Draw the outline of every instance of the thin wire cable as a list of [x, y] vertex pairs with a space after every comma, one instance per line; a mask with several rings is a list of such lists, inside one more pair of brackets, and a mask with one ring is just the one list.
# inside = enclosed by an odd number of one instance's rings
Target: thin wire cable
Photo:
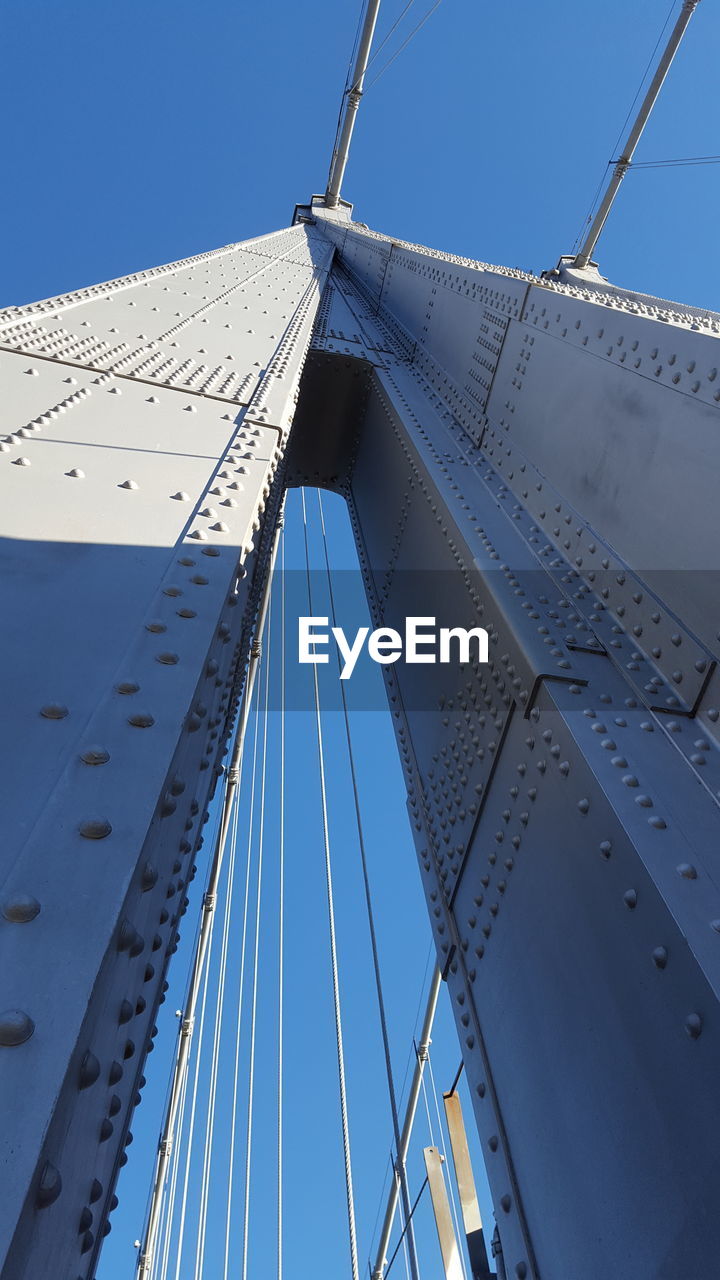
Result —
[[[186, 1007], [188, 999], [192, 977], [192, 957], [196, 954], [200, 935], [201, 923], [201, 918], [199, 914], [195, 926], [193, 941], [190, 951], [191, 961], [186, 975], [183, 993], [182, 1008]], [[153, 1196], [153, 1185], [149, 1184], [143, 1220], [143, 1229], [142, 1238], [146, 1237]], [[206, 841], [208, 848], [214, 848], [219, 826], [219, 817], [222, 806], [216, 806], [213, 824], [213, 829]], [[167, 1115], [172, 1089], [173, 1078], [171, 1069], [168, 1079], [161, 1113], [163, 1118]], [[205, 869], [206, 881], [210, 871], [210, 860]], [[162, 1140], [163, 1128], [161, 1127], [160, 1140]]]
[[632, 162], [628, 169], [631, 171], [637, 169], [649, 169], [711, 164], [715, 164], [720, 163], [720, 156], [714, 155], [713, 156], [695, 157], [685, 157], [655, 161], [648, 161]]
[[286, 668], [285, 635], [286, 623], [285, 560], [285, 538], [283, 530], [280, 549], [281, 560], [280, 581], [281, 608], [280, 633], [280, 768], [279, 791], [279, 862], [278, 919], [278, 989], [277, 1104], [277, 1270], [278, 1280], [282, 1280], [283, 1266], [283, 1096], [284, 1072], [283, 1058], [284, 1044], [284, 912], [285, 874], [284, 862], [285, 820], [285, 756]]
[[[416, 0], [409, 0], [403, 9], [400, 14], [374, 52], [370, 58], [366, 69], [366, 73], [377, 59], [380, 53], [390, 39], [404, 17], [413, 6]], [[358, 81], [352, 87], [353, 90], [357, 88]]]
[[350, 89], [350, 82], [354, 66], [356, 53], [367, 5], [367, 0], [362, 0], [355, 35], [346, 73], [344, 88], [341, 98], [332, 150], [331, 173], [337, 151], [337, 145], [342, 122], [345, 99]]
[[[169, 1262], [171, 1237], [174, 1229], [175, 1207], [178, 1176], [180, 1164], [178, 1143], [171, 1157], [170, 1180], [170, 1192], [167, 1198], [165, 1212], [164, 1240], [162, 1242], [162, 1261], [159, 1271], [160, 1280], [167, 1280]], [[186, 1069], [181, 1088], [181, 1096], [178, 1112], [177, 1133], [181, 1133], [184, 1121], [189, 1071]], [[160, 1250], [156, 1248], [156, 1260], [159, 1255]]]
[[[343, 717], [353, 795], [355, 818], [360, 855], [378, 1009], [396, 1156], [395, 1175], [399, 1181], [401, 1193], [401, 1205], [405, 1219], [409, 1222], [410, 1205], [405, 1169], [399, 1162], [401, 1134], [391, 1056], [384, 995], [367, 857], [361, 812], [357, 776], [344, 680], [339, 679]], [[317, 489], [317, 497], [323, 549], [333, 627], [337, 627], [337, 616], [329, 557], [327, 537], [321, 493]], [[411, 1227], [408, 1240], [413, 1275], [417, 1275], [417, 1264]], [[341, 668], [339, 650], [335, 648], [339, 676]]]
[[[244, 985], [247, 950], [248, 921], [250, 894], [250, 882], [252, 859], [252, 843], [256, 789], [256, 779], [257, 745], [259, 737], [259, 710], [255, 712], [255, 731], [249, 811], [243, 910], [240, 949], [240, 966], [237, 990], [237, 1010], [233, 1076], [227, 1201], [226, 1206], [223, 1280], [229, 1280], [230, 1242], [233, 1192], [235, 1180], [234, 1176], [241, 1038], [244, 997]], [[258, 700], [260, 685], [258, 681]]]
[[255, 920], [249, 1063], [246, 1152], [244, 1184], [244, 1203], [242, 1249], [242, 1280], [247, 1280], [248, 1270], [249, 1222], [254, 1101], [254, 1091], [257, 1015], [257, 999], [259, 964], [260, 919], [261, 913], [266, 787], [268, 770], [267, 747], [270, 671], [270, 652], [272, 609], [272, 596], [270, 596], [266, 623], [265, 668], [265, 691], [263, 717], [263, 738], [257, 871], [256, 911]]
[[409, 1216], [408, 1223], [393, 1252], [385, 1270], [384, 1276], [384, 1280], [386, 1280], [401, 1245], [404, 1239], [407, 1228], [417, 1208], [424, 1191], [428, 1184], [427, 1174], [424, 1180], [413, 1204]]
[[[349, 1128], [347, 1105], [338, 967], [328, 821], [323, 744], [317, 664], [313, 664], [313, 675], [321, 800], [331, 958], [331, 965], [336, 1037], [343, 1150], [344, 1160], [351, 1269], [353, 1280], [359, 1280], [359, 1275]], [[310, 614], [313, 614], [305, 491], [302, 487], [301, 492], [308, 595]]]
[[[611, 156], [615, 153], [624, 135], [626, 127], [630, 119], [658, 50], [676, 5], [676, 0], [673, 0], [662, 28], [659, 34], [625, 118], [610, 152]], [[596, 188], [590, 207], [573, 243], [573, 252], [577, 249], [580, 241], [586, 229], [594, 215], [598, 199], [606, 178], [608, 170], [614, 162], [608, 161]]]
[[[179, 1280], [184, 1240], [189, 1179], [193, 1153], [194, 1153], [193, 1142], [196, 1114], [201, 1057], [204, 1046], [204, 1039], [203, 1035], [209, 982], [210, 962], [209, 948], [205, 960], [198, 1029], [198, 1035], [194, 1045], [195, 1053], [193, 1088], [187, 1138], [183, 1187], [178, 1239], [176, 1250], [176, 1261], [175, 1280]], [[180, 1139], [182, 1142], [182, 1131], [180, 1131]]]
[[229, 851], [225, 884], [226, 889], [223, 901], [223, 917], [213, 1029], [209, 1090], [206, 1119], [198, 1235], [196, 1252], [195, 1273], [196, 1280], [201, 1280], [204, 1264], [210, 1191], [210, 1182], [215, 1129], [217, 1088], [226, 990], [225, 984], [236, 857], [237, 841], [232, 841]]
[[425, 24], [439, 6], [442, 0], [434, 0], [433, 4], [420, 21], [413, 29], [405, 40], [390, 58], [383, 66], [367, 87], [365, 92], [372, 88], [409, 44], [414, 37]]

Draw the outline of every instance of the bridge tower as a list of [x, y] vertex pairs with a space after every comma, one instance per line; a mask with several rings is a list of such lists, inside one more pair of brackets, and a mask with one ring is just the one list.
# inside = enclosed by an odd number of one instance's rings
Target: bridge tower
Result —
[[368, 230], [345, 203], [313, 198], [286, 230], [0, 314], [4, 439], [0, 442], [4, 832], [0, 856], [0, 1276], [6, 1280], [89, 1280], [94, 1274], [178, 927], [241, 693], [284, 487], [319, 484], [346, 495], [375, 624], [397, 625], [407, 614], [434, 615], [442, 625], [485, 625], [491, 640], [487, 665], [386, 667], [386, 680], [439, 965], [450, 992], [499, 1225], [505, 1268], [511, 1280], [601, 1279], [616, 1271], [641, 1277], [712, 1276], [720, 1245], [715, 1142], [720, 1051], [720, 899], [717, 840], [720, 785], [716, 506], [720, 385], [720, 317], [618, 289], [589, 272], [533, 276], [425, 249]]

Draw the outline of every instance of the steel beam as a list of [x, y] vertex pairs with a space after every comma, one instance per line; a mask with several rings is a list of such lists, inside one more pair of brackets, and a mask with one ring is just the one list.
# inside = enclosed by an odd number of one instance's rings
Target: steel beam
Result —
[[580, 287], [450, 256], [375, 234], [350, 221], [347, 210], [313, 203], [302, 226], [0, 315], [0, 353], [7, 435], [0, 443], [4, 817], [0, 872], [0, 1157], [8, 1191], [0, 1204], [1, 1280], [93, 1276], [164, 979], [245, 674], [263, 577], [286, 482], [326, 483], [346, 494], [371, 610], [379, 626], [434, 612], [439, 625], [485, 625], [491, 641], [487, 665], [384, 667], [439, 967], [450, 994], [495, 1208], [504, 1268], [516, 1280], [553, 1276], [635, 1276], [713, 1275], [720, 1246], [714, 1144], [720, 1040], [720, 871], [717, 850], [720, 768], [715, 465], [718, 461], [720, 316], [594, 284]]

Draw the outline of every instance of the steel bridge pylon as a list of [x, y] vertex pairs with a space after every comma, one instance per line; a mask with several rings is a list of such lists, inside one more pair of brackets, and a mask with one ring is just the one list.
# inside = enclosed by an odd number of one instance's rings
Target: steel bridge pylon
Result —
[[619, 290], [587, 272], [533, 277], [391, 240], [314, 199], [287, 230], [0, 314], [6, 439], [0, 443], [4, 828], [0, 865], [0, 1147], [5, 1189], [0, 1205], [1, 1280], [85, 1280], [93, 1275], [202, 831], [237, 708], [283, 489], [304, 482], [346, 494], [375, 625], [397, 625], [409, 613], [489, 630], [490, 662], [462, 667], [397, 665], [384, 668], [438, 960], [450, 990], [509, 1278], [712, 1277], [720, 1245], [717, 1162], [720, 939], [717, 836], [719, 686], [713, 524], [718, 453], [719, 317]]

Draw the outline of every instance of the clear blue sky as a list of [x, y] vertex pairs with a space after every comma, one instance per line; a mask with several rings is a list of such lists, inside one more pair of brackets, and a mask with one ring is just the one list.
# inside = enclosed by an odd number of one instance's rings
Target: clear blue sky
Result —
[[[260, 4], [239, 0], [126, 0], [119, 6], [88, 0], [27, 0], [3, 6], [4, 273], [0, 301], [19, 302], [189, 254], [286, 224], [295, 202], [324, 187], [333, 132], [359, 5], [318, 0], [311, 6], [281, 0]], [[552, 265], [575, 238], [670, 6], [669, 0], [503, 0], [446, 0], [363, 101], [345, 189], [360, 218], [379, 230], [488, 261], [538, 269]], [[618, 283], [709, 306], [718, 306], [720, 269], [715, 252], [720, 167], [630, 173], [601, 247], [601, 266]], [[701, 1], [637, 159], [717, 154], [720, 129], [720, 99], [716, 92], [720, 12], [712, 0]], [[403, 6], [400, 0], [385, 0], [378, 25], [381, 38]], [[430, 1], [417, 0], [411, 15], [424, 13]]]
[[[3, 96], [2, 304], [20, 303], [191, 254], [288, 224], [295, 203], [324, 188], [332, 137], [359, 5], [318, 0], [313, 4], [125, 0], [113, 6], [93, 0], [27, 0], [3, 6], [2, 74]], [[572, 247], [668, 11], [670, 0], [504, 0], [444, 0], [422, 31], [365, 96], [344, 191], [361, 219], [379, 230], [474, 258], [540, 271]], [[287, 1280], [347, 1275], [323, 911], [317, 799], [310, 724], [297, 712], [288, 731], [298, 766], [288, 785], [296, 820], [288, 836], [289, 878], [288, 1154]], [[597, 255], [604, 273], [619, 284], [708, 307], [720, 307], [720, 269], [715, 251], [720, 166], [631, 172]], [[405, 817], [400, 776], [387, 719], [368, 713], [356, 717], [361, 773], [399, 1075], [404, 1071], [428, 949], [428, 932]], [[390, 1136], [369, 983], [367, 940], [359, 907], [358, 867], [349, 822], [347, 774], [338, 752], [332, 775], [334, 840], [338, 850], [338, 909], [343, 929], [351, 1119], [356, 1160], [361, 1263], [366, 1259]], [[717, 76], [720, 13], [711, 0], [702, 0], [637, 157], [648, 160], [716, 154], [720, 122]], [[130, 1279], [140, 1226], [182, 975], [181, 951], [156, 1050], [149, 1060], [147, 1097], [134, 1124], [136, 1136], [99, 1274], [102, 1280]], [[445, 1011], [436, 1037], [438, 1084], [448, 1086], [458, 1054]], [[250, 1243], [255, 1278], [271, 1275], [272, 1206]], [[351, 537], [341, 511], [329, 505], [337, 563], [348, 564]], [[264, 1134], [256, 1173], [271, 1200], [273, 1137]], [[268, 957], [263, 1069], [272, 1053], [272, 960]], [[402, 0], [386, 0], [378, 27], [381, 38], [403, 7]], [[411, 1169], [415, 1187], [422, 1175], [416, 1148]], [[410, 27], [431, 2], [416, 0]], [[370, 83], [396, 42], [392, 42], [368, 76]], [[437, 1257], [431, 1253], [426, 1275], [437, 1274]]]

